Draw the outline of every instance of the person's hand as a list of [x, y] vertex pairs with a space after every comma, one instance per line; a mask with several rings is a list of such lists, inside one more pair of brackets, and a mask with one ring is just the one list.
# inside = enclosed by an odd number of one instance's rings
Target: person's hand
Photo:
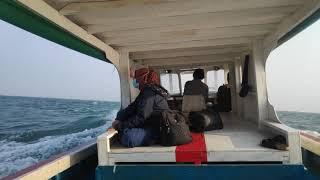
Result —
[[111, 128], [107, 129], [107, 132], [111, 134], [112, 133], [116, 131], [114, 128], [110, 127]]
[[114, 120], [112, 123], [112, 128], [117, 129], [118, 129], [119, 125], [120, 125], [120, 121], [118, 120]]

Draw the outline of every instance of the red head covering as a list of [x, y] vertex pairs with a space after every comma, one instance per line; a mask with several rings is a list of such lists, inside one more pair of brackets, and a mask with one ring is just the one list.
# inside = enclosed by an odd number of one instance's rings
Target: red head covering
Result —
[[135, 78], [138, 82], [139, 84], [139, 88], [140, 90], [144, 88], [145, 86], [150, 85], [158, 85], [160, 84], [159, 79], [157, 74], [153, 69], [147, 68], [142, 68], [135, 71]]

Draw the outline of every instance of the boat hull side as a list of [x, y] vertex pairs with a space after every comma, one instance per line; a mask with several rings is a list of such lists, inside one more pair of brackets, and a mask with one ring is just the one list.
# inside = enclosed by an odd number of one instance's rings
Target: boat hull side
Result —
[[197, 178], [206, 179], [231, 179], [246, 180], [250, 179], [269, 180], [271, 179], [276, 180], [283, 180], [287, 179], [294, 180], [302, 180], [300, 179], [309, 180], [317, 179], [312, 175], [305, 169], [303, 165], [259, 164], [235, 164], [231, 165], [229, 164], [227, 165], [204, 165], [200, 166], [192, 165], [130, 165], [108, 166], [98, 166], [96, 169], [96, 180], [101, 180], [106, 179], [110, 180], [115, 179], [157, 179], [161, 180], [166, 179], [199, 179]]

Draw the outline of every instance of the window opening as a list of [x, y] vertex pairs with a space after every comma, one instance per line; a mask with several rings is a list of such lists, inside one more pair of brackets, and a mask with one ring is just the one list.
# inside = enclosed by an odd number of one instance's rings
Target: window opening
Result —
[[184, 91], [184, 87], [186, 82], [192, 80], [193, 80], [193, 71], [184, 71], [180, 73], [181, 78], [181, 82], [182, 94]]
[[169, 94], [174, 95], [180, 94], [179, 81], [179, 79], [178, 74], [174, 73], [163, 73], [165, 74], [161, 74], [160, 77], [161, 84], [167, 91], [168, 89]]
[[225, 83], [224, 72], [224, 70], [222, 69], [218, 70], [212, 70], [207, 72], [207, 84], [209, 88], [209, 92], [217, 92], [219, 87]]

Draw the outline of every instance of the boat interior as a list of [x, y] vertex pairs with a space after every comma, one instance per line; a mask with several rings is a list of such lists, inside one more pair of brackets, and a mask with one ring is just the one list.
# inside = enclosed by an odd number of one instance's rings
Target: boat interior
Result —
[[[209, 163], [264, 163], [288, 163], [289, 152], [280, 150], [265, 148], [260, 145], [262, 139], [272, 137], [272, 133], [264, 132], [258, 130], [257, 126], [250, 122], [242, 121], [232, 113], [220, 113], [224, 124], [224, 129], [204, 132], [205, 144], [206, 144], [207, 162], [203, 162], [204, 164]], [[172, 163], [176, 162], [176, 146], [167, 147], [156, 145], [145, 147], [126, 148], [118, 143], [113, 143], [109, 152], [109, 159], [110, 163], [149, 163], [153, 164], [162, 163]], [[184, 163], [194, 163], [196, 162], [187, 161]], [[194, 149], [187, 150], [185, 151], [194, 151]]]
[[[297, 131], [282, 124], [278, 123], [271, 123], [259, 124], [256, 94], [256, 89], [252, 89], [247, 97], [243, 98], [238, 95], [241, 87], [241, 78], [244, 59], [245, 55], [250, 54], [249, 47], [239, 47], [238, 55], [230, 60], [217, 60], [209, 59], [210, 62], [204, 62], [202, 63], [195, 59], [187, 64], [182, 60], [179, 65], [172, 65], [168, 63], [162, 66], [160, 65], [162, 60], [159, 60], [158, 64], [154, 65], [155, 59], [152, 63], [147, 60], [140, 64], [138, 60], [135, 68], [143, 67], [147, 66], [156, 70], [159, 72], [161, 83], [169, 92], [172, 96], [168, 99], [168, 103], [171, 109], [182, 110], [183, 98], [183, 91], [184, 83], [188, 80], [192, 80], [192, 73], [195, 68], [204, 68], [206, 77], [203, 81], [209, 85], [209, 104], [214, 105], [217, 103], [217, 93], [218, 87], [227, 83], [231, 90], [232, 111], [220, 113], [224, 127], [220, 130], [207, 131], [204, 134], [207, 157], [207, 162], [201, 163], [244, 163], [242, 162], [251, 163], [290, 163], [289, 150], [278, 150], [262, 147], [260, 144], [263, 139], [269, 138], [280, 134], [288, 137], [289, 132], [294, 137]], [[178, 162], [176, 154], [177, 146], [165, 147], [158, 145], [143, 147], [127, 148], [112, 140], [117, 139], [115, 133], [104, 134], [109, 137], [102, 135], [98, 138], [98, 144], [109, 144], [108, 150], [99, 150], [99, 155], [103, 155], [107, 154], [106, 161], [108, 165], [123, 163], [171, 163]], [[249, 82], [252, 86], [255, 83], [253, 62], [249, 66]], [[131, 95], [136, 96], [138, 92], [131, 88]], [[198, 151], [194, 149], [187, 149], [184, 151]], [[228, 47], [215, 47], [220, 50]], [[190, 52], [187, 49], [182, 52]], [[227, 80], [228, 73], [230, 82]], [[198, 103], [197, 101], [187, 103]], [[104, 158], [99, 157], [99, 161]], [[173, 58], [172, 61], [178, 62]], [[212, 105], [206, 108], [212, 108]]]
[[[244, 1], [232, 0], [221, 1], [215, 0], [105, 0], [98, 1], [94, 0], [17, 0], [19, 8], [23, 7], [34, 13], [32, 17], [39, 16], [45, 19], [42, 29], [34, 29], [25, 24], [23, 20], [16, 22], [8, 16], [7, 20], [12, 22], [41, 36], [70, 48], [113, 64], [118, 69], [121, 86], [121, 105], [123, 109], [135, 99], [139, 92], [131, 84], [130, 71], [142, 67], [152, 68], [158, 72], [162, 85], [170, 92], [171, 98], [167, 101], [172, 109], [181, 110], [185, 80], [191, 80], [193, 69], [202, 68], [206, 72], [204, 81], [209, 87], [209, 97], [211, 104], [215, 104], [217, 89], [221, 84], [226, 84], [230, 87], [232, 111], [220, 113], [224, 125], [223, 129], [204, 132], [207, 161], [201, 163], [264, 163], [289, 164], [302, 164], [301, 145], [300, 134], [298, 130], [288, 127], [280, 122], [272, 105], [268, 100], [266, 77], [266, 62], [269, 55], [273, 50], [318, 19], [320, 12], [320, 0], [248, 0]], [[177, 163], [176, 154], [177, 147], [164, 147], [157, 145], [146, 147], [125, 148], [117, 143], [117, 131], [108, 131], [98, 137], [97, 142], [98, 166], [107, 166], [125, 163]], [[260, 145], [262, 139], [269, 138], [279, 134], [285, 136], [289, 146], [287, 150], [278, 150], [265, 148]], [[244, 65], [246, 55], [250, 56], [248, 67], [248, 83], [250, 89], [247, 97], [240, 97]], [[54, 36], [53, 31], [46, 31], [46, 26], [53, 25], [61, 30], [56, 34], [69, 32], [68, 36]], [[29, 22], [37, 21], [30, 17]], [[13, 2], [2, 1], [9, 4]]]

